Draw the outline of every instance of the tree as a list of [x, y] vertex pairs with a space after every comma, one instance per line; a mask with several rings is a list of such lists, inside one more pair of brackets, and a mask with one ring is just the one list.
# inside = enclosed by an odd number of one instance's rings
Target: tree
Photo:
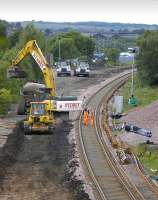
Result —
[[65, 32], [64, 37], [69, 37], [73, 39], [75, 44], [75, 45], [80, 52], [82, 56], [92, 57], [93, 55], [93, 54], [95, 47], [95, 43], [93, 39], [87, 36], [83, 35], [78, 32], [71, 31], [71, 32], [66, 33]]
[[7, 22], [2, 20], [0, 20], [0, 35], [2, 36], [6, 36]]
[[116, 64], [118, 59], [119, 53], [120, 51], [118, 49], [114, 48], [107, 48], [103, 51], [105, 51], [105, 54], [108, 58], [108, 62], [111, 64]]
[[[32, 40], [36, 40], [38, 45], [42, 51], [44, 55], [45, 53], [46, 42], [44, 34], [39, 30], [36, 28], [35, 28], [33, 24], [28, 24], [23, 30], [19, 36], [19, 41], [17, 45], [17, 49], [21, 50], [26, 44], [28, 41]], [[22, 62], [22, 66], [23, 64], [24, 68], [28, 75], [29, 79], [31, 78], [32, 79], [41, 80], [42, 78], [41, 70], [37, 66], [37, 64], [32, 57], [28, 57], [23, 61]]]
[[75, 58], [81, 56], [86, 56], [87, 58], [92, 57], [94, 51], [95, 45], [94, 40], [89, 37], [83, 35], [78, 32], [72, 32], [72, 31], [70, 32], [61, 34], [55, 37], [49, 39], [47, 43], [48, 43], [48, 50], [51, 54], [53, 51], [55, 60], [58, 60], [59, 44], [59, 40], [60, 38], [61, 57], [62, 59]]
[[158, 85], [158, 31], [146, 31], [143, 36], [138, 39], [139, 53], [139, 55], [137, 59], [138, 70], [138, 74], [143, 83], [151, 85]]
[[0, 50], [3, 51], [9, 46], [9, 42], [7, 36], [7, 22], [0, 20]]
[[19, 37], [20, 38], [18, 46], [21, 48], [29, 41], [32, 40], [36, 40], [38, 44], [42, 50], [43, 51], [45, 51], [45, 37], [43, 32], [38, 29], [34, 27], [34, 25], [30, 23], [31, 24], [29, 24], [24, 28]]
[[22, 33], [23, 29], [21, 28], [19, 28], [15, 30], [9, 37], [10, 46], [13, 47], [17, 44], [20, 38], [20, 36]]
[[[60, 41], [61, 56], [61, 59], [69, 59], [80, 56], [80, 52], [79, 52], [74, 43], [73, 39], [69, 38], [61, 38]], [[59, 59], [59, 41], [57, 40], [56, 40], [52, 47], [52, 52], [54, 56], [54, 59], [57, 60]]]
[[11, 103], [12, 98], [9, 90], [8, 90], [4, 88], [0, 89], [0, 106], [1, 104], [0, 109], [0, 113], [2, 114], [6, 114], [7, 110], [8, 111], [10, 103]]

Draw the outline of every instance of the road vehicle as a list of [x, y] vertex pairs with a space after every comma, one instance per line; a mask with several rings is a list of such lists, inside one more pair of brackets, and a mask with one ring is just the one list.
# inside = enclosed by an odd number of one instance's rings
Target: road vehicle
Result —
[[125, 129], [127, 132], [131, 132], [147, 137], [152, 137], [152, 132], [150, 130], [142, 128], [140, 128], [131, 124], [127, 124], [129, 125], [125, 125]]
[[100, 52], [96, 52], [93, 54], [92, 63], [96, 65], [104, 64], [108, 59], [105, 55], [105, 54]]
[[[27, 43], [21, 51], [17, 54], [16, 58], [12, 61], [12, 65], [9, 69], [7, 74], [9, 78], [24, 78], [26, 74], [17, 66], [27, 55], [31, 54], [37, 64], [40, 68], [43, 75], [44, 81], [45, 84], [33, 83], [28, 84], [28, 86], [25, 85], [22, 96], [19, 106], [18, 110], [18, 114], [28, 114], [28, 118], [27, 121], [24, 121], [24, 132], [33, 131], [44, 131], [52, 130], [52, 127], [54, 127], [55, 123], [53, 112], [63, 110], [64, 111], [63, 107], [66, 106], [66, 112], [72, 109], [78, 109], [81, 105], [81, 101], [76, 101], [76, 96], [75, 98], [71, 97], [58, 97], [56, 94], [56, 88], [54, 75], [53, 70], [48, 64], [40, 49], [37, 44], [35, 40], [32, 40]], [[73, 103], [76, 104], [76, 107], [70, 108], [69, 105]], [[40, 113], [36, 114], [35, 109], [38, 109]], [[60, 108], [62, 104], [62, 109]]]
[[57, 65], [57, 76], [61, 76], [66, 75], [67, 76], [71, 76], [71, 69], [70, 64], [69, 64], [66, 62], [58, 62]]
[[74, 75], [77, 76], [85, 76], [89, 77], [90, 75], [90, 73], [89, 64], [85, 62], [78, 62], [77, 66], [74, 70]]

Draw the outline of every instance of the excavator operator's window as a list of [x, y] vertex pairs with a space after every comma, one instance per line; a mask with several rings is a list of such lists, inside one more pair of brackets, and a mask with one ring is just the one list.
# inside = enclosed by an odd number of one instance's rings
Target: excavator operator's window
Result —
[[32, 115], [44, 115], [45, 113], [45, 104], [39, 103], [35, 103], [37, 104], [32, 104]]

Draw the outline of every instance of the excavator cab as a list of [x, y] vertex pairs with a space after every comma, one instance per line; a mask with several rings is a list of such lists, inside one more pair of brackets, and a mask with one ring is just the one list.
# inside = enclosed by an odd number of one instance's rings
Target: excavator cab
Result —
[[41, 102], [31, 102], [30, 113], [28, 119], [29, 120], [24, 121], [24, 130], [25, 134], [41, 133], [43, 134], [47, 133], [48, 134], [52, 134], [54, 129], [54, 120], [53, 115], [49, 109], [50, 105], [48, 105], [48, 102], [43, 101]]
[[32, 103], [31, 114], [31, 115], [36, 116], [41, 116], [45, 114], [45, 103]]
[[27, 77], [27, 73], [19, 67], [17, 66], [11, 66], [7, 71], [7, 78], [26, 78]]

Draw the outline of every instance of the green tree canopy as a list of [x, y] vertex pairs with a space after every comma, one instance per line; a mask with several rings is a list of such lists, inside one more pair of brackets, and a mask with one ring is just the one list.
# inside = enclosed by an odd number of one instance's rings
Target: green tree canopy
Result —
[[139, 54], [137, 60], [139, 76], [143, 82], [144, 83], [151, 85], [158, 85], [158, 31], [147, 31], [143, 36], [139, 38], [138, 43], [139, 49], [140, 47]]
[[2, 20], [0, 20], [0, 51], [4, 51], [4, 49], [5, 49], [9, 46], [9, 42], [7, 36], [7, 22]]
[[112, 64], [116, 64], [116, 63], [118, 59], [119, 53], [120, 53], [119, 49], [113, 48], [108, 48], [104, 49], [105, 54], [108, 58], [108, 62], [110, 62]]
[[[46, 42], [44, 34], [41, 31], [34, 27], [34, 25], [30, 24], [23, 29], [19, 35], [19, 40], [16, 46], [17, 48], [17, 52], [23, 48], [26, 44], [28, 41], [32, 40], [36, 40], [38, 44], [44, 55], [45, 53], [45, 48]], [[40, 80], [42, 79], [42, 75], [40, 69], [37, 65], [37, 64], [31, 56], [27, 56], [20, 64], [22, 66], [23, 66], [28, 75], [29, 79], [36, 79]]]
[[2, 88], [0, 91], [0, 114], [3, 114], [7, 112], [10, 103], [16, 101], [20, 93], [20, 89], [24, 84], [26, 82], [29, 80], [36, 79], [43, 79], [43, 77], [39, 68], [32, 57], [31, 56], [27, 56], [20, 64], [19, 62], [20, 67], [24, 69], [27, 73], [29, 78], [25, 79], [7, 79], [7, 69], [11, 66], [12, 62], [12, 61], [16, 56], [19, 51], [25, 46], [28, 41], [33, 40], [37, 40], [37, 42], [43, 53], [45, 52], [45, 48], [46, 42], [44, 34], [39, 30], [37, 29], [31, 24], [22, 29], [20, 28], [16, 29], [8, 38], [6, 32], [6, 27], [0, 22], [0, 35], [2, 39], [4, 38], [8, 43], [5, 42], [3, 47], [0, 39], [0, 88]]
[[0, 91], [0, 106], [1, 104], [0, 108], [0, 112], [1, 114], [5, 114], [8, 110], [10, 104], [12, 100], [12, 97], [10, 91], [4, 88], [1, 88]]
[[78, 32], [69, 32], [67, 33], [63, 33], [58, 36], [51, 38], [48, 41], [48, 50], [51, 54], [53, 52], [55, 60], [57, 61], [59, 56], [59, 41], [60, 39], [61, 57], [63, 59], [75, 58], [81, 56], [86, 56], [87, 58], [92, 57], [94, 51], [95, 45], [94, 41], [89, 37], [83, 35]]

